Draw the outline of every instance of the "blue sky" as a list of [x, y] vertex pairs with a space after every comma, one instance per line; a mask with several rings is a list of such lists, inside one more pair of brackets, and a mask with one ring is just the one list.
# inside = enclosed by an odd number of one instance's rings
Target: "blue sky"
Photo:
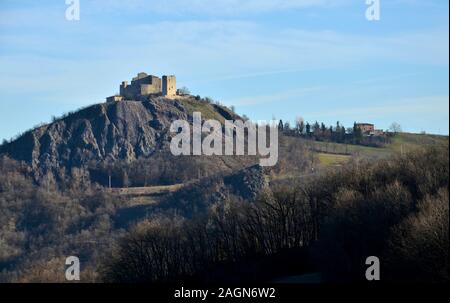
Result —
[[49, 122], [51, 117], [91, 104], [103, 102], [104, 98], [117, 92], [119, 83], [142, 71], [157, 75], [176, 74], [178, 86], [187, 86], [192, 93], [211, 97], [227, 105], [234, 105], [238, 112], [256, 120], [282, 119], [292, 121], [299, 115], [308, 121], [321, 121], [334, 125], [337, 120], [348, 127], [355, 121], [375, 123], [378, 128], [387, 128], [396, 120], [405, 131], [448, 134], [449, 106], [449, 31], [448, 0], [381, 0], [381, 21], [370, 22], [365, 18], [366, 0], [138, 0], [80, 0], [81, 10], [80, 21], [65, 20], [66, 0], [40, 1], [0, 0], [0, 139], [9, 138], [42, 122]]

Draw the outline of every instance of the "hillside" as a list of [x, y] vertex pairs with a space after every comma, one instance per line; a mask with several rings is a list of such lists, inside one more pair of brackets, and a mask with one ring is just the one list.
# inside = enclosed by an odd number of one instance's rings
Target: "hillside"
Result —
[[[197, 111], [202, 112], [202, 119], [216, 119], [220, 121], [240, 118], [227, 108], [201, 100], [197, 100], [193, 97], [185, 97], [174, 99], [169, 99], [161, 97], [150, 97], [146, 102], [128, 101], [97, 104], [81, 110], [43, 126], [30, 130], [15, 140], [0, 147], [0, 154], [4, 154], [15, 160], [24, 161], [31, 166], [35, 178], [39, 180], [48, 173], [53, 174], [57, 180], [62, 180], [71, 175], [73, 168], [80, 168], [89, 169], [91, 179], [102, 178], [96, 168], [120, 162], [131, 163], [139, 159], [150, 159], [154, 158], [157, 163], [164, 162], [174, 170], [182, 171], [182, 166], [185, 161], [171, 157], [169, 149], [170, 137], [169, 128], [172, 121], [179, 119], [192, 121], [192, 112]], [[225, 159], [218, 161], [209, 157], [201, 157], [194, 160], [201, 167], [206, 167], [212, 173], [224, 170], [244, 167], [252, 163], [243, 158]]]
[[449, 144], [449, 136], [423, 134], [399, 133], [389, 138], [391, 142], [382, 147], [370, 147], [366, 146], [322, 141], [316, 141], [299, 137], [287, 136], [280, 136], [279, 164], [273, 168], [271, 176], [272, 183], [281, 183], [285, 185], [295, 179], [305, 181], [305, 178], [310, 178], [330, 170], [340, 169], [356, 161], [362, 160], [372, 162], [376, 162], [383, 159], [388, 159], [395, 156], [432, 147], [443, 148], [448, 148]]
[[[315, 150], [325, 163], [345, 162], [345, 158], [349, 159], [353, 157], [360, 157], [368, 159], [380, 159], [415, 150], [431, 147], [448, 147], [449, 141], [449, 136], [426, 134], [402, 133], [398, 133], [390, 138], [391, 142], [382, 147], [371, 147], [359, 145], [342, 144], [331, 142], [323, 142], [315, 141], [305, 143], [309, 144], [311, 149]], [[333, 155], [337, 156], [333, 159]]]
[[[86, 178], [107, 187], [111, 181], [112, 187], [139, 187], [180, 184], [190, 180], [210, 176], [220, 172], [232, 173], [242, 168], [251, 166], [257, 160], [253, 157], [228, 157], [224, 156], [206, 157], [173, 157], [169, 150], [170, 135], [169, 128], [172, 121], [179, 119], [191, 121], [193, 112], [198, 111], [202, 113], [202, 119], [215, 119], [222, 123], [226, 120], [243, 119], [227, 108], [192, 96], [178, 97], [174, 99], [159, 97], [150, 97], [145, 101], [127, 101], [96, 104], [65, 116], [50, 123], [28, 131], [11, 142], [0, 146], [0, 153], [18, 161], [23, 161], [29, 165], [34, 179], [40, 184], [45, 177], [59, 183], [77, 178]], [[448, 145], [448, 136], [401, 133], [391, 138], [391, 143], [381, 148], [307, 140], [280, 135], [279, 163], [273, 170], [274, 175], [290, 176], [301, 175], [320, 166], [329, 167], [339, 167], [355, 158], [381, 159], [400, 153], [428, 146]]]
[[395, 152], [405, 152], [418, 149], [419, 148], [438, 146], [448, 146], [449, 142], [449, 136], [426, 134], [401, 133], [393, 137], [392, 142], [387, 148]]
[[[267, 262], [273, 264], [272, 253], [281, 248], [303, 248], [297, 244], [272, 243], [274, 237], [264, 238], [280, 231], [283, 238], [286, 233], [278, 228], [287, 224], [278, 222], [293, 210], [290, 230], [304, 229], [304, 239], [311, 239], [315, 227], [308, 224], [312, 219], [303, 215], [317, 216], [310, 212], [311, 203], [329, 193], [337, 192], [323, 201], [352, 197], [352, 192], [367, 171], [359, 165], [351, 165], [362, 159], [365, 166], [384, 171], [383, 163], [402, 164], [389, 157], [431, 146], [448, 146], [448, 137], [406, 134], [398, 134], [384, 148], [379, 148], [314, 141], [302, 138], [280, 135], [278, 164], [270, 168], [260, 168], [255, 157], [237, 156], [213, 156], [173, 157], [169, 150], [170, 135], [168, 131], [171, 121], [178, 119], [192, 120], [192, 112], [201, 111], [203, 119], [229, 120], [241, 118], [225, 107], [192, 97], [169, 99], [157, 97], [141, 102], [131, 101], [97, 104], [60, 118], [49, 124], [30, 130], [11, 142], [0, 147], [0, 277], [0, 281], [54, 282], [65, 280], [59, 269], [66, 255], [80, 256], [84, 263], [83, 276], [88, 281], [98, 281], [101, 263], [105, 257], [105, 252], [113, 251], [126, 233], [142, 226], [153, 226], [157, 228], [155, 236], [167, 236], [163, 243], [172, 236], [173, 229], [181, 222], [211, 222], [220, 225], [210, 230], [210, 223], [199, 229], [208, 232], [207, 239], [215, 239], [217, 231], [225, 227], [227, 232], [235, 230], [235, 220], [251, 218], [244, 239], [258, 238], [257, 243], [270, 243]], [[440, 158], [444, 153], [434, 151], [437, 160], [428, 161], [429, 168], [424, 176], [445, 172], [445, 164]], [[281, 261], [290, 258], [300, 261], [287, 266], [293, 269], [300, 264], [301, 269], [292, 273], [303, 273], [304, 258], [292, 257], [292, 250], [279, 256]], [[405, 172], [402, 166], [392, 172], [391, 184], [396, 185], [398, 180], [408, 183], [410, 178], [402, 179]], [[421, 170], [423, 158], [419, 153], [411, 162]], [[233, 251], [238, 259], [248, 246], [242, 250]], [[423, 181], [424, 177], [412, 171], [411, 175]], [[227, 218], [231, 225], [222, 225], [221, 218]], [[339, 191], [342, 185], [347, 187], [350, 194]], [[200, 240], [193, 246], [200, 247], [207, 242]], [[290, 270], [281, 270], [280, 275], [291, 274]], [[302, 189], [291, 194], [286, 189]], [[295, 206], [298, 197], [305, 200]], [[430, 193], [441, 187], [439, 182]], [[337, 188], [325, 189], [337, 183]], [[203, 236], [201, 232], [195, 231], [194, 235]], [[263, 277], [268, 272], [255, 275]], [[231, 247], [228, 242], [222, 247]], [[285, 239], [296, 239], [294, 235]], [[334, 209], [327, 206], [322, 210]], [[235, 263], [237, 269], [242, 263]]]

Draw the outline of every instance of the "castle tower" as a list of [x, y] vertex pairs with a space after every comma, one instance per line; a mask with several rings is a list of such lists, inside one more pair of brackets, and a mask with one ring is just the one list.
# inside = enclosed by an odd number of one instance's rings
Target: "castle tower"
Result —
[[127, 81], [123, 81], [121, 85], [120, 86], [120, 94], [121, 96], [125, 96], [127, 90], [128, 84], [128, 82]]
[[165, 96], [175, 96], [176, 94], [176, 76], [172, 75], [168, 76], [163, 76], [162, 79], [162, 95]]

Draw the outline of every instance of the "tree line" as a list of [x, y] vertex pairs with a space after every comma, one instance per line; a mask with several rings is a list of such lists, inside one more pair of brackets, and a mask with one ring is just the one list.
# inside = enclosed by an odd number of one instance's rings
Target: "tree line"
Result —
[[352, 144], [381, 147], [390, 142], [390, 138], [395, 132], [389, 132], [382, 136], [365, 136], [362, 130], [358, 127], [356, 121], [353, 126], [354, 127], [347, 128], [338, 121], [337, 120], [336, 125], [326, 126], [324, 122], [320, 123], [316, 121], [313, 123], [305, 122], [303, 118], [297, 118], [293, 127], [288, 121], [283, 123], [283, 120], [279, 120], [278, 128], [284, 135], [299, 137], [319, 141], [325, 141], [339, 143]]
[[268, 281], [287, 273], [273, 267], [259, 265], [274, 263], [278, 256], [283, 255], [282, 262], [286, 268], [293, 267], [320, 272], [324, 281], [364, 281], [365, 257], [376, 255], [383, 261], [383, 276], [385, 281], [449, 281], [448, 247], [448, 177], [449, 167], [448, 148], [420, 151], [375, 163], [358, 162], [353, 165], [292, 187], [280, 187], [263, 193], [254, 201], [230, 201], [212, 206], [206, 214], [197, 214], [192, 221], [176, 215], [160, 214], [134, 227], [119, 243], [116, 249], [105, 257], [100, 270], [103, 281], [114, 282], [173, 282], [186, 281], [205, 282]]

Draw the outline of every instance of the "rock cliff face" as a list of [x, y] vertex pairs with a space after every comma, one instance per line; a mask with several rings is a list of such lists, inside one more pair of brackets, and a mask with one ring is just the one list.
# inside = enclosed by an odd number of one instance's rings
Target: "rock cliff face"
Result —
[[169, 152], [170, 137], [169, 128], [173, 121], [179, 119], [186, 119], [192, 122], [192, 111], [198, 111], [205, 112], [204, 118], [227, 119], [240, 118], [226, 108], [196, 100], [190, 97], [180, 100], [174, 100], [161, 97], [153, 97], [146, 101], [129, 101], [106, 103], [94, 105], [69, 115], [50, 124], [29, 131], [13, 142], [0, 146], [0, 154], [5, 154], [14, 159], [24, 161], [31, 166], [36, 175], [41, 175], [47, 172], [86, 166], [90, 163], [96, 163], [119, 160], [130, 161], [140, 158], [149, 158], [156, 153]]
[[169, 194], [160, 197], [159, 202], [136, 205], [121, 208], [114, 217], [116, 227], [124, 228], [143, 219], [151, 217], [157, 213], [176, 214], [188, 218], [192, 218], [203, 215], [212, 207], [221, 205], [226, 201], [245, 201], [252, 202], [256, 200], [263, 191], [269, 189], [269, 184], [266, 179], [267, 168], [263, 168], [257, 164], [228, 174], [217, 174], [213, 176], [195, 181]]
[[251, 202], [258, 198], [262, 191], [268, 188], [268, 183], [266, 179], [267, 169], [256, 164], [230, 173], [217, 175], [199, 180], [190, 184], [168, 196], [163, 203], [155, 207], [151, 206], [149, 213], [153, 213], [157, 209], [171, 210], [182, 216], [189, 217], [204, 213], [213, 205], [218, 205], [228, 200], [243, 200]]

